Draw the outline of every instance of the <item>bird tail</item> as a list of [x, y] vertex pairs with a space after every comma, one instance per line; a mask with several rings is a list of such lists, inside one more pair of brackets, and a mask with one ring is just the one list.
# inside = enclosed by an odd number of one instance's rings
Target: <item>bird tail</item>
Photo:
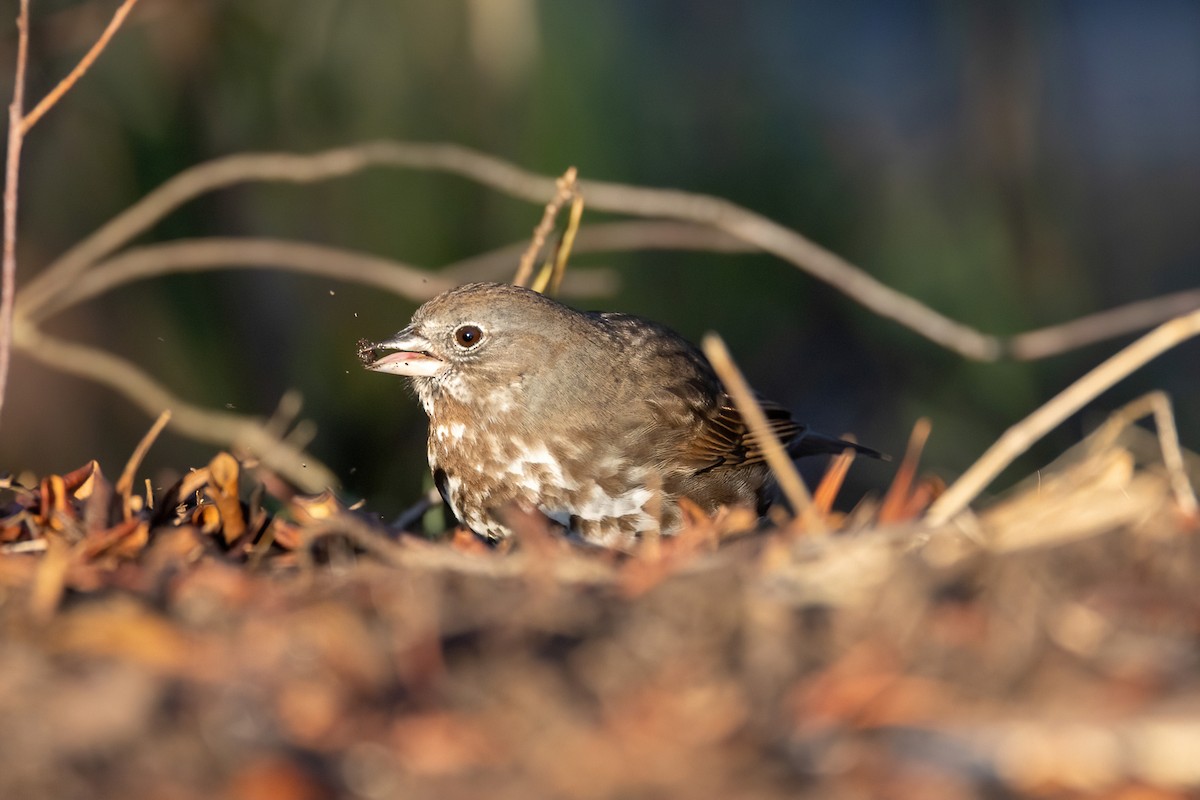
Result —
[[793, 459], [812, 455], [831, 454], [839, 454], [848, 449], [869, 457], [888, 461], [891, 457], [876, 450], [854, 442], [823, 434], [813, 431], [804, 427], [787, 445], [787, 451]]

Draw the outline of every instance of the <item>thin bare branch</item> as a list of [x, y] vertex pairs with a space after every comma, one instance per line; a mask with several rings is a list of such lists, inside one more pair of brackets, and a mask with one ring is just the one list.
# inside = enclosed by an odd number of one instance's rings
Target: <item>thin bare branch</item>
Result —
[[[734, 253], [755, 251], [753, 246], [723, 232], [685, 222], [665, 221], [635, 221], [582, 225], [572, 248], [575, 254], [652, 250], [689, 250]], [[511, 274], [513, 265], [529, 245], [527, 239], [452, 263], [439, 270], [438, 275], [456, 284], [482, 280], [504, 280]], [[578, 275], [580, 270], [574, 269], [571, 274]]]
[[170, 421], [171, 413], [168, 409], [162, 411], [154, 423], [141, 440], [128, 460], [120, 476], [114, 485], [114, 489], [118, 494], [127, 495], [131, 492], [137, 472], [150, 448]]
[[122, 499], [125, 519], [130, 519], [132, 515], [130, 499], [136, 474], [150, 448], [169, 422], [172, 412], [168, 409], [164, 409], [160, 414], [152, 426], [143, 437], [128, 460], [120, 476], [114, 486], [114, 490]]
[[376, 165], [443, 170], [464, 175], [518, 197], [536, 202], [555, 191], [554, 180], [525, 172], [499, 160], [450, 144], [403, 144], [384, 141], [368, 143], [306, 155], [283, 153], [248, 153], [219, 158], [185, 170], [161, 185], [70, 249], [27, 284], [24, 293], [25, 309], [34, 310], [90, 266], [146, 231], [173, 210], [204, 193], [244, 183], [268, 181], [303, 184], [345, 176]]
[[1090, 371], [1019, 423], [1008, 429], [930, 508], [927, 520], [934, 526], [944, 523], [960, 513], [1016, 458], [1052, 429], [1097, 396], [1157, 356], [1200, 333], [1200, 311], [1195, 311], [1165, 323], [1137, 340]]
[[19, 303], [18, 313], [32, 320], [41, 320], [127, 283], [166, 274], [252, 267], [323, 276], [346, 282], [374, 286], [415, 301], [424, 301], [456, 285], [436, 274], [387, 258], [309, 243], [266, 238], [210, 237], [199, 239], [174, 241], [128, 250], [98, 264], [64, 287], [39, 308], [29, 312], [24, 296]]
[[0, 413], [3, 408], [11, 357], [16, 279], [16, 257], [18, 181], [23, 135], [21, 124], [24, 102], [25, 75], [28, 53], [28, 27], [29, 9], [28, 0], [21, 0], [17, 19], [18, 37], [17, 59], [15, 64], [13, 99], [9, 107], [9, 125], [7, 147], [5, 184], [3, 200], [4, 227], [2, 264], [0, 268]]
[[125, 0], [115, 13], [108, 25], [94, 44], [67, 76], [46, 95], [21, 121], [21, 133], [25, 134], [37, 123], [40, 118], [62, 98], [87, 71], [107, 46], [138, 0]]
[[702, 340], [702, 349], [733, 400], [739, 412], [762, 449], [765, 458], [794, 513], [804, 521], [806, 530], [812, 533], [825, 532], [825, 526], [813, 506], [812, 498], [791, 459], [771, 428], [749, 385], [732, 359], [722, 339], [716, 333], [707, 333]]
[[1123, 432], [1137, 421], [1148, 416], [1153, 416], [1158, 437], [1159, 447], [1177, 503], [1185, 515], [1192, 517], [1197, 515], [1200, 505], [1187, 474], [1170, 398], [1164, 391], [1153, 391], [1129, 403], [1111, 414], [1102, 427], [1092, 434], [1090, 445], [1091, 453], [1098, 453], [1112, 446]]
[[[177, 175], [68, 251], [24, 287], [23, 308], [34, 311], [81, 273], [146, 230], [177, 207], [206, 192], [252, 181], [311, 182], [343, 176], [374, 166], [437, 170], [456, 174], [515, 197], [538, 203], [557, 192], [556, 180], [520, 169], [509, 163], [457, 145], [378, 141], [307, 155], [272, 153], [234, 155], [198, 165]], [[612, 183], [586, 181], [579, 184], [592, 210], [662, 218], [713, 228], [756, 249], [769, 252], [837, 288], [861, 304], [968, 358], [994, 361], [1009, 351], [1024, 359], [1059, 351], [1070, 344], [1065, 340], [1047, 349], [1047, 337], [1054, 329], [1032, 333], [1030, 339], [1015, 338], [1011, 349], [1005, 341], [953, 320], [883, 284], [850, 263], [779, 224], [720, 198], [678, 191], [642, 188]], [[1109, 328], [1108, 336], [1127, 331], [1139, 317], [1129, 312], [1117, 329]], [[472, 259], [459, 265], [464, 272], [482, 268]], [[576, 249], [581, 252], [589, 247], [585, 228]], [[716, 249], [726, 245], [719, 239], [706, 243]]]
[[[498, 277], [483, 268], [472, 278], [472, 270], [454, 268], [438, 273], [379, 256], [305, 242], [251, 237], [210, 237], [192, 240], [179, 240], [131, 249], [99, 263], [35, 310], [28, 310], [25, 296], [18, 298], [16, 314], [37, 323], [128, 283], [171, 274], [242, 268], [268, 269], [323, 276], [345, 282], [373, 286], [419, 303], [461, 283]], [[573, 270], [567, 293], [591, 297], [612, 294], [616, 288], [616, 278], [606, 269]], [[471, 259], [471, 266], [485, 263], [505, 274], [511, 270], [512, 258], [507, 258], [514, 248], [506, 248]]]
[[202, 409], [179, 399], [133, 364], [105, 351], [60, 340], [43, 333], [30, 324], [19, 320], [14, 329], [15, 341], [27, 355], [57, 370], [78, 376], [109, 387], [155, 417], [166, 408], [172, 411], [171, 428], [195, 440], [242, 448], [307, 492], [317, 492], [336, 485], [339, 481], [327, 467], [290, 444], [271, 435], [260, 420], [220, 411]]
[[[240, 183], [268, 180], [303, 183], [347, 175], [373, 165], [438, 170], [460, 175], [518, 198], [539, 202], [557, 192], [556, 180], [529, 172], [499, 159], [457, 145], [379, 141], [307, 155], [273, 153], [235, 155], [198, 165], [172, 178], [67, 252], [26, 286], [27, 308], [34, 309], [91, 265], [136, 237], [178, 206], [206, 192]], [[612, 183], [587, 181], [579, 184], [592, 210], [687, 221], [717, 228], [797, 266], [883, 316], [891, 318], [951, 350], [975, 359], [994, 360], [1004, 351], [999, 340], [953, 320], [883, 284], [850, 263], [777, 223], [720, 198], [672, 190], [648, 189]]]
[[1002, 343], [998, 338], [951, 319], [909, 296], [889, 287], [834, 253], [776, 222], [720, 198], [677, 191], [647, 189], [606, 183], [584, 182], [581, 188], [593, 209], [684, 220], [710, 225], [740, 238], [798, 267], [812, 276], [829, 284], [860, 304], [883, 317], [891, 319], [949, 350], [976, 360], [997, 360], [1003, 353]]
[[1008, 349], [1014, 358], [1022, 360], [1036, 360], [1067, 352], [1091, 344], [1142, 330], [1200, 307], [1200, 289], [1193, 289], [1135, 302], [1082, 317], [1066, 323], [1016, 335], [1010, 339]]

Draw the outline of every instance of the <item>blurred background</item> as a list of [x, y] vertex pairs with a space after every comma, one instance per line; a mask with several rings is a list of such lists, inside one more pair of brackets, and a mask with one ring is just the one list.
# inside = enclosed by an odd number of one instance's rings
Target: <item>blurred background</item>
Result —
[[[1197, 284], [1200, 268], [1200, 5], [1190, 2], [768, 2], [737, 7], [713, 0], [577, 3], [494, 0], [400, 3], [389, 0], [143, 0], [93, 70], [29, 135], [21, 174], [20, 282], [170, 176], [203, 160], [248, 150], [312, 151], [375, 138], [459, 142], [548, 175], [575, 164], [583, 178], [689, 190], [724, 197], [793, 228], [931, 307], [991, 333], [1014, 333]], [[972, 364], [869, 312], [769, 255], [653, 252], [579, 255], [573, 265], [612, 267], [621, 279], [618, 293], [576, 303], [649, 315], [696, 339], [709, 329], [722, 332], [752, 383], [815, 427], [899, 454], [917, 417], [934, 422], [924, 464], [949, 479], [970, 464], [1001, 432], [1130, 339], [1112, 341], [1036, 363]], [[289, 388], [304, 394], [305, 415], [320, 426], [310, 450], [340, 477], [343, 495], [390, 516], [413, 502], [425, 480], [424, 415], [399, 380], [361, 370], [355, 340], [385, 336], [405, 324], [416, 304], [375, 290], [313, 277], [248, 269], [163, 277], [128, 285], [48, 320], [48, 332], [120, 353], [192, 403], [267, 416]], [[172, 214], [138, 243], [213, 235], [282, 237], [343, 247], [434, 268], [528, 237], [542, 210], [445, 174], [379, 169], [321, 184], [243, 186], [207, 195]], [[114, 477], [152, 420], [112, 391], [55, 372], [17, 353], [0, 428], [0, 470], [62, 473], [95, 458]], [[1004, 476], [1009, 483], [1052, 459], [1117, 406], [1155, 387], [1173, 396], [1185, 446], [1200, 441], [1200, 346], [1193, 342], [1149, 365], [1057, 431]], [[118, 3], [33, 0], [28, 91], [31, 106], [69, 70], [102, 29]], [[166, 433], [146, 462], [163, 475], [206, 463], [216, 448]], [[859, 463], [848, 498], [887, 484], [892, 466]], [[8, 30], [0, 63], [10, 87], [16, 32]]]

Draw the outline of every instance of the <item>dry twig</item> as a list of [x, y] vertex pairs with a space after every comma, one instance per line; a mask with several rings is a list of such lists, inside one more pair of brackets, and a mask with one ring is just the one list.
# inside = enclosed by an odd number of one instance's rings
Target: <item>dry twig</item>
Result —
[[171, 410], [163, 410], [150, 429], [143, 437], [128, 460], [122, 473], [114, 486], [116, 493], [122, 497], [125, 519], [128, 520], [132, 514], [130, 497], [137, 470], [140, 466], [149, 450], [171, 418]]
[[1008, 429], [930, 508], [927, 520], [934, 526], [942, 524], [960, 513], [1016, 458], [1047, 433], [1088, 402], [1157, 356], [1200, 333], [1200, 310], [1176, 318], [1158, 327], [1097, 366], [1016, 425]]
[[[33, 280], [25, 290], [23, 308], [33, 312], [93, 264], [147, 229], [179, 205], [211, 190], [251, 181], [268, 180], [302, 183], [346, 175], [373, 165], [439, 170], [458, 174], [519, 198], [535, 201], [558, 193], [557, 181], [515, 167], [509, 163], [460, 146], [381, 141], [304, 156], [274, 153], [237, 155], [211, 161], [180, 173], [79, 243]], [[592, 209], [686, 221], [715, 227], [795, 264], [882, 315], [898, 321], [950, 349], [976, 359], [991, 360], [1003, 353], [1000, 341], [947, 318], [915, 300], [884, 285], [851, 264], [779, 224], [722, 199], [679, 191], [650, 189], [592, 181], [579, 183]]]
[[548, 259], [543, 265], [539, 273], [532, 283], [530, 288], [537, 292], [554, 296], [559, 294], [566, 271], [567, 263], [569, 259], [582, 217], [584, 202], [581, 195], [576, 194], [572, 200], [568, 224], [560, 240], [552, 261]]
[[[21, 307], [31, 313], [85, 270], [144, 231], [183, 203], [212, 190], [253, 181], [311, 182], [342, 176], [376, 165], [442, 171], [457, 174], [520, 199], [538, 202], [558, 192], [557, 181], [521, 169], [507, 162], [457, 145], [378, 141], [306, 155], [269, 153], [228, 156], [185, 170], [107, 223], [48, 267], [26, 287]], [[996, 360], [1009, 351], [1025, 359], [1061, 351], [1071, 340], [1060, 338], [1057, 345], [1046, 342], [1050, 330], [1033, 332], [1038, 338], [1011, 340], [1016, 346], [941, 315], [914, 299], [884, 285], [854, 265], [779, 224], [720, 198], [678, 191], [643, 188], [614, 183], [587, 181], [578, 185], [594, 210], [682, 221], [716, 229], [785, 260], [828, 283], [861, 304], [962, 355], [979, 360]], [[1085, 342], [1129, 332], [1131, 325], [1147, 320], [1147, 303], [1160, 309], [1183, 300], [1175, 298], [1165, 305], [1149, 300], [1136, 309], [1113, 309], [1103, 326], [1090, 325]]]
[[904, 520], [911, 500], [913, 486], [916, 482], [919, 459], [933, 427], [929, 419], [919, 418], [913, 427], [906, 451], [880, 507], [878, 514], [879, 523], [884, 525], [898, 522]]
[[1013, 357], [1022, 360], [1032, 361], [1067, 352], [1091, 344], [1147, 328], [1200, 307], [1200, 290], [1193, 289], [1135, 302], [1085, 316], [1069, 322], [1016, 335], [1010, 338], [1008, 349]]
[[[623, 252], [641, 250], [691, 250], [730, 253], [750, 252], [756, 250], [753, 246], [724, 232], [687, 222], [633, 220], [581, 226], [573, 246], [573, 253]], [[526, 239], [448, 265], [438, 271], [438, 275], [457, 284], [481, 280], [504, 280], [511, 274], [513, 264], [529, 246]], [[582, 273], [578, 267], [571, 271], [576, 278]], [[579, 294], [588, 294], [587, 290], [580, 290]]]
[[702, 341], [702, 349], [733, 400], [739, 412], [762, 449], [765, 458], [795, 514], [803, 520], [808, 531], [812, 533], [824, 532], [825, 526], [813, 507], [812, 499], [793, 463], [783, 446], [773, 432], [750, 387], [732, 359], [722, 339], [716, 333], [707, 333]]
[[583, 196], [576, 191], [569, 214], [569, 221], [556, 256], [548, 287], [549, 293], [553, 296], [559, 293], [565, 273], [568, 260], [573, 249], [581, 222], [584, 205]]
[[203, 409], [184, 402], [131, 363], [105, 351], [56, 339], [27, 324], [18, 324], [14, 330], [15, 340], [29, 356], [59, 370], [85, 378], [124, 394], [149, 414], [157, 416], [163, 409], [172, 409], [172, 426], [181, 433], [194, 439], [224, 446], [231, 443], [245, 450], [307, 492], [317, 492], [338, 483], [336, 476], [326, 467], [288, 442], [271, 435], [259, 420], [221, 411]]
[[1176, 500], [1184, 514], [1190, 517], [1196, 516], [1200, 506], [1187, 474], [1169, 397], [1163, 391], [1154, 391], [1129, 403], [1111, 414], [1103, 426], [1092, 435], [1090, 449], [1092, 453], [1097, 453], [1111, 446], [1122, 432], [1138, 420], [1153, 415], [1161, 453]]
[[125, 0], [99, 38], [70, 73], [27, 115], [23, 114], [26, 66], [28, 58], [29, 0], [20, 0], [17, 22], [18, 42], [14, 81], [13, 100], [9, 108], [9, 125], [4, 198], [4, 231], [3, 262], [0, 268], [0, 411], [3, 407], [11, 356], [16, 288], [15, 283], [16, 264], [15, 260], [18, 177], [21, 151], [25, 135], [40, 118], [62, 98], [100, 55], [137, 1]]
[[9, 126], [7, 148], [5, 185], [3, 200], [4, 227], [2, 264], [0, 268], [0, 412], [3, 408], [11, 356], [16, 284], [16, 258], [15, 254], [17, 231], [16, 222], [20, 157], [23, 141], [21, 125], [23, 112], [25, 74], [27, 61], [29, 8], [28, 0], [20, 0], [17, 22], [18, 34], [17, 60], [14, 75], [13, 99], [9, 107]]
[[545, 207], [542, 219], [536, 227], [532, 237], [519, 262], [512, 283], [517, 286], [528, 286], [533, 274], [534, 263], [538, 254], [544, 246], [546, 240], [553, 228], [555, 220], [563, 205], [578, 193], [577, 182], [577, 169], [571, 166], [556, 182], [554, 195]]
[[440, 276], [400, 262], [370, 254], [302, 242], [266, 238], [236, 237], [207, 237], [193, 240], [179, 240], [131, 249], [96, 264], [36, 309], [26, 312], [23, 297], [19, 312], [35, 322], [47, 318], [127, 283], [168, 274], [251, 267], [323, 276], [347, 282], [376, 287], [419, 302], [430, 298], [455, 285]]
[[22, 134], [27, 133], [49, 109], [53, 107], [74, 85], [87, 71], [107, 46], [138, 0], [125, 0], [117, 10], [106, 28], [89, 50], [64, 79], [59, 82], [21, 121], [20, 128]]

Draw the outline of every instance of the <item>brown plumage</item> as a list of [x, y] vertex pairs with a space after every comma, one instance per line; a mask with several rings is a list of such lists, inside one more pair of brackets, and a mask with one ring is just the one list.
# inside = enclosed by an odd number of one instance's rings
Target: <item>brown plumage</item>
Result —
[[[702, 353], [678, 334], [656, 323], [626, 314], [580, 312], [535, 292], [504, 284], [476, 283], [446, 292], [417, 309], [410, 325], [391, 338], [361, 350], [368, 369], [408, 376], [430, 420], [428, 457], [437, 486], [459, 519], [478, 534], [495, 539], [512, 534], [499, 518], [512, 502], [540, 511], [590, 543], [628, 548], [640, 532], [657, 523], [668, 534], [681, 525], [677, 499], [685, 496], [710, 513], [725, 504], [761, 507], [771, 479], [758, 442], [749, 432]], [[878, 457], [874, 450], [813, 432], [795, 422], [785, 408], [768, 402], [762, 404], [774, 430], [794, 456], [855, 450]], [[374, 359], [376, 349], [395, 351]]]

